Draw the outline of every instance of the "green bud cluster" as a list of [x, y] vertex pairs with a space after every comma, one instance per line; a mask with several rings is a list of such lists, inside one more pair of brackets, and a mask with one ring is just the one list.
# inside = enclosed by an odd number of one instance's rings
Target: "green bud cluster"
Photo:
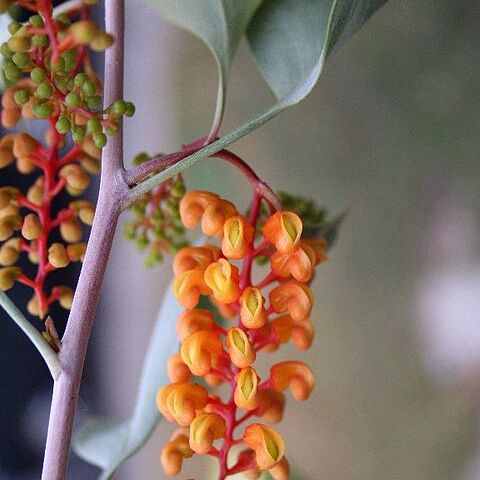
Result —
[[[150, 267], [161, 262], [165, 254], [174, 254], [181, 248], [187, 245], [184, 228], [180, 219], [179, 206], [181, 199], [185, 193], [185, 188], [182, 176], [178, 175], [166, 183], [146, 194], [130, 208], [134, 218], [124, 225], [124, 235], [127, 240], [134, 241], [138, 250], [147, 250], [145, 264]], [[137, 165], [150, 159], [149, 154], [141, 153], [135, 157], [133, 162]]]

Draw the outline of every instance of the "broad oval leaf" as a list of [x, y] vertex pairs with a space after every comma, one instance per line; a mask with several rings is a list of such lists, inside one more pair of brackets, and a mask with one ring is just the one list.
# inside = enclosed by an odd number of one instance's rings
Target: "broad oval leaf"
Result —
[[219, 73], [219, 85], [214, 123], [214, 128], [219, 127], [223, 114], [228, 74], [238, 45], [253, 15], [263, 0], [147, 0], [164, 18], [189, 31], [204, 41], [211, 51], [217, 62]]
[[107, 480], [111, 478], [120, 465], [141, 448], [151, 435], [162, 417], [156, 407], [155, 400], [156, 394], [159, 388], [169, 382], [166, 369], [169, 356], [179, 350], [179, 345], [176, 335], [176, 320], [183, 310], [174, 296], [170, 285], [166, 293], [159, 311], [145, 358], [134, 411], [132, 417], [121, 421], [100, 417], [92, 418], [76, 433], [73, 444], [74, 451], [84, 460], [103, 469], [100, 480]]
[[248, 39], [255, 58], [267, 82], [279, 101], [281, 109], [299, 102], [312, 90], [318, 79], [327, 56], [338, 42], [350, 38], [387, 0], [265, 0], [250, 23], [248, 30]]

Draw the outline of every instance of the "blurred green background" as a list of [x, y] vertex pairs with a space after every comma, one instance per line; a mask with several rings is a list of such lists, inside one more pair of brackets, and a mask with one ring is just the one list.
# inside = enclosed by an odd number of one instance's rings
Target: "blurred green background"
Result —
[[[474, 0], [390, 1], [355, 37], [332, 55], [316, 89], [306, 100], [232, 147], [275, 188], [305, 194], [334, 212], [352, 208], [328, 263], [321, 266], [315, 283], [317, 340], [307, 354], [286, 350], [281, 354], [306, 359], [314, 368], [319, 385], [307, 404], [288, 403], [285, 420], [279, 427], [287, 442], [287, 457], [304, 480], [480, 480], [478, 417], [480, 358], [480, 258], [479, 243], [480, 165], [478, 161], [480, 113], [479, 97], [480, 3]], [[131, 0], [128, 4], [127, 95], [138, 105], [136, 120], [127, 131], [127, 152], [130, 159], [138, 150], [167, 151], [203, 135], [209, 127], [216, 89], [216, 70], [207, 48], [193, 37], [164, 23], [153, 11]], [[141, 361], [160, 295], [171, 273], [168, 265], [146, 272], [140, 267], [141, 257], [118, 234], [96, 328], [96, 353], [91, 361], [101, 362], [104, 411], [126, 416], [132, 407]], [[273, 100], [243, 43], [231, 77], [224, 132]], [[246, 205], [248, 189], [231, 167], [207, 160], [188, 171], [186, 178], [190, 188], [210, 188]], [[122, 479], [163, 478], [159, 464], [159, 450], [173, 427], [164, 423], [145, 449], [125, 466]], [[188, 461], [181, 478], [211, 478], [204, 460]], [[265, 366], [274, 360], [265, 357]]]

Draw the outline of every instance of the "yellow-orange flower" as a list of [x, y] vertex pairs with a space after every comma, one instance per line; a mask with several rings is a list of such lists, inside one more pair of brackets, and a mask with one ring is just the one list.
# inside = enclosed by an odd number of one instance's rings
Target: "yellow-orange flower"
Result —
[[216, 236], [220, 238], [223, 236], [224, 225], [227, 219], [237, 214], [237, 211], [234, 205], [229, 201], [222, 199], [217, 199], [209, 204], [206, 208], [203, 214], [201, 224], [202, 231], [205, 235], [212, 236]]
[[282, 277], [289, 277], [290, 275], [298, 281], [303, 283], [308, 281], [312, 278], [316, 261], [315, 251], [312, 247], [305, 243], [302, 243], [298, 249], [292, 252], [288, 253], [275, 252], [271, 257], [271, 262], [272, 270], [278, 275]]
[[293, 212], [285, 211], [280, 211], [271, 216], [267, 221], [262, 229], [265, 239], [271, 243], [274, 244], [277, 250], [282, 253], [290, 253], [297, 249], [299, 244], [303, 228], [302, 222], [299, 216]]
[[220, 250], [214, 246], [208, 245], [200, 247], [185, 247], [178, 251], [174, 258], [173, 269], [175, 275], [177, 276], [186, 271], [199, 268], [204, 269], [210, 264], [218, 259], [220, 255]]
[[254, 229], [250, 223], [249, 224], [246, 218], [240, 215], [236, 215], [226, 220], [224, 227], [224, 234], [222, 244], [222, 252], [227, 258], [234, 259], [241, 259], [247, 254], [254, 236]]
[[270, 423], [277, 423], [281, 421], [283, 417], [285, 406], [285, 395], [281, 392], [270, 388], [266, 388], [258, 392], [257, 400], [258, 402], [258, 414], [266, 421]]
[[180, 315], [177, 321], [176, 326], [177, 336], [180, 342], [182, 342], [193, 333], [200, 331], [208, 331], [212, 330], [214, 323], [214, 317], [213, 313], [207, 310], [199, 309], [194, 309], [192, 310], [188, 310]]
[[272, 320], [272, 328], [276, 334], [281, 344], [282, 343], [286, 343], [291, 339], [297, 347], [302, 350], [305, 350], [309, 349], [313, 341], [315, 330], [313, 324], [309, 321], [295, 322], [290, 315], [283, 315]]
[[205, 191], [190, 191], [184, 195], [180, 203], [179, 210], [182, 223], [188, 228], [194, 228], [200, 221], [207, 206], [220, 197], [213, 193]]
[[255, 361], [256, 355], [255, 349], [253, 347], [246, 332], [240, 328], [235, 327], [229, 329], [227, 332], [226, 343], [232, 363], [239, 368], [244, 368], [250, 366]]
[[209, 265], [205, 271], [204, 279], [206, 284], [211, 290], [215, 298], [220, 302], [227, 304], [235, 302], [240, 297], [239, 278], [238, 268], [224, 259], [219, 259], [218, 261]]
[[193, 374], [198, 376], [202, 376], [207, 374], [211, 371], [212, 367], [217, 359], [221, 354], [223, 350], [221, 341], [216, 333], [211, 331], [197, 331], [184, 340], [181, 347], [181, 355], [183, 360]]
[[240, 319], [244, 327], [256, 329], [263, 327], [267, 321], [267, 317], [266, 310], [264, 306], [264, 299], [259, 289], [252, 287], [246, 287], [242, 293], [241, 300]]
[[310, 316], [313, 304], [313, 295], [309, 287], [292, 280], [280, 284], [270, 292], [270, 302], [275, 312], [280, 313], [289, 313], [292, 318], [296, 321], [300, 321], [307, 320]]
[[207, 295], [211, 293], [211, 289], [206, 284], [204, 278], [205, 269], [197, 268], [196, 269], [188, 270], [177, 276], [173, 284], [173, 292], [180, 304], [186, 309], [190, 310], [196, 307], [199, 301], [201, 295]]
[[168, 361], [167, 367], [167, 371], [170, 381], [174, 383], [185, 382], [189, 380], [191, 373], [188, 367], [183, 361], [181, 357], [180, 353], [176, 353], [171, 355]]
[[315, 385], [315, 379], [312, 371], [308, 365], [300, 361], [285, 361], [277, 364], [273, 365], [270, 371], [270, 383], [271, 387], [277, 390], [282, 391], [289, 387], [293, 397], [297, 400], [302, 401], [307, 400]]
[[270, 474], [274, 480], [287, 480], [289, 479], [290, 469], [289, 464], [285, 456], [272, 468], [268, 470]]
[[244, 433], [243, 439], [247, 446], [255, 451], [255, 459], [258, 466], [261, 470], [273, 468], [282, 458], [285, 452], [285, 445], [281, 435], [271, 428], [261, 424], [254, 423], [248, 426]]
[[194, 453], [189, 444], [189, 433], [187, 429], [182, 428], [177, 430], [172, 436], [169, 442], [163, 447], [161, 455], [161, 462], [165, 475], [169, 477], [174, 477], [181, 471], [183, 460], [186, 458], [190, 458]]
[[257, 393], [258, 391], [258, 376], [254, 368], [249, 367], [241, 369], [236, 378], [236, 386], [234, 394], [234, 401], [237, 407], [246, 410], [254, 410], [258, 405]]
[[212, 447], [215, 440], [224, 436], [226, 431], [226, 422], [223, 417], [215, 413], [204, 413], [197, 416], [190, 425], [190, 434], [189, 441], [191, 449], [197, 453], [202, 454], [208, 453]]
[[196, 416], [196, 411], [204, 409], [208, 401], [208, 391], [203, 387], [194, 383], [184, 382], [186, 383], [177, 383], [169, 384], [161, 388], [157, 394], [156, 400], [158, 409], [169, 421], [177, 423], [181, 426], [189, 426]]

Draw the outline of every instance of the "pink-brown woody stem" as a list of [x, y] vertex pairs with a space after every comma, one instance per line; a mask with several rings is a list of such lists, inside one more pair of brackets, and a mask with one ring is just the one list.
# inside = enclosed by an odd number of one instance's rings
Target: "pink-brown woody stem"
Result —
[[[61, 372], [54, 385], [42, 476], [42, 480], [66, 480], [73, 424], [84, 363], [101, 287], [117, 223], [128, 189], [124, 179], [122, 134], [110, 138], [103, 152], [100, 188], [96, 212], [84, 261], [59, 355]], [[105, 64], [105, 105], [109, 105], [115, 100], [123, 97], [124, 0], [105, 0], [106, 30], [112, 33], [115, 38], [114, 45], [106, 51]]]

